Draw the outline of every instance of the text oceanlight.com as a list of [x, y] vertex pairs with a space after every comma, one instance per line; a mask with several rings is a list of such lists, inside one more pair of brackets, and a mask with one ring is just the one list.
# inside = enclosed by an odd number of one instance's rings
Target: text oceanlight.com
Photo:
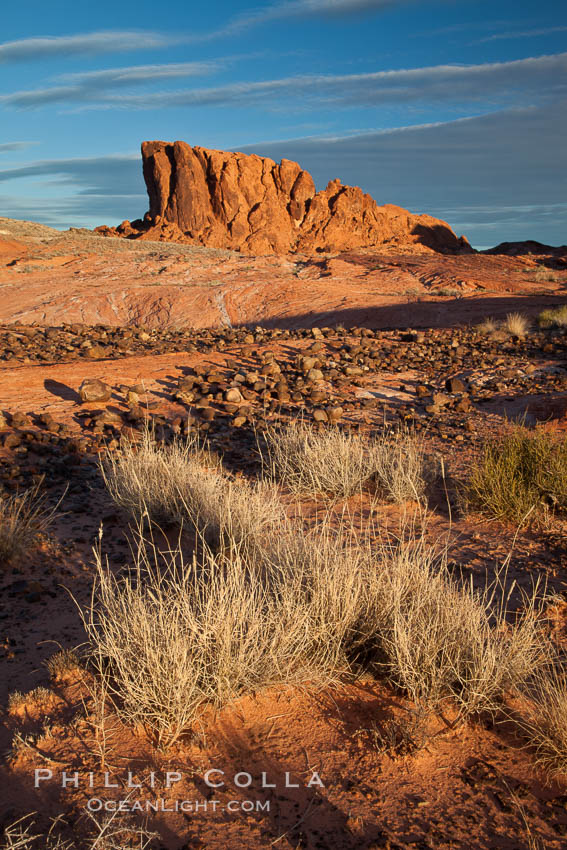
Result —
[[215, 813], [219, 811], [238, 812], [270, 812], [270, 800], [231, 800], [227, 802], [215, 799], [209, 800], [170, 800], [163, 798], [151, 800], [118, 800], [93, 797], [87, 801], [85, 808], [91, 812], [150, 813], [156, 813], [181, 812], [186, 814], [191, 813]]

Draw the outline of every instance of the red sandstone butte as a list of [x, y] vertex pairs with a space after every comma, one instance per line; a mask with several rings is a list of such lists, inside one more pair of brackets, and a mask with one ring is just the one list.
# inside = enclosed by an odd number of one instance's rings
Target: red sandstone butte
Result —
[[445, 222], [427, 215], [414, 215], [399, 207], [388, 204], [380, 206], [358, 187], [343, 186], [339, 180], [330, 181], [325, 190], [317, 192], [311, 175], [294, 162], [284, 158], [279, 164], [266, 157], [211, 150], [181, 142], [146, 141], [142, 145], [143, 171], [151, 206], [143, 221], [124, 222], [117, 228], [96, 228], [103, 235], [118, 235], [134, 238], [195, 243], [211, 247], [235, 250], [256, 255], [298, 253], [311, 254], [319, 252], [332, 253], [358, 248], [380, 247], [390, 249], [431, 250], [443, 253], [470, 253], [472, 249], [464, 237], [458, 238]]

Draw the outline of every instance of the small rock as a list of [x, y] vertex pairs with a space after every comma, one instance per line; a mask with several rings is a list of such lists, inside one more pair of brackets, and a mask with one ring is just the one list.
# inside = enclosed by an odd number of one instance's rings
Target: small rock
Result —
[[22, 442], [22, 438], [20, 434], [15, 432], [13, 432], [5, 435], [3, 442], [4, 447], [9, 448], [16, 448], [20, 446]]
[[335, 406], [333, 407], [328, 407], [326, 411], [329, 421], [334, 422], [339, 421], [343, 415], [344, 411], [341, 406]]
[[99, 379], [85, 379], [82, 383], [79, 389], [79, 394], [82, 402], [102, 402], [109, 401], [111, 397], [111, 391], [110, 387]]
[[231, 388], [225, 392], [225, 401], [232, 403], [239, 404], [242, 400], [242, 395], [239, 389], [235, 388]]
[[101, 359], [107, 357], [107, 350], [103, 347], [99, 345], [93, 345], [86, 350], [86, 357], [90, 359]]
[[443, 393], [438, 392], [433, 395], [433, 405], [439, 408], [445, 406], [450, 403], [451, 399]]
[[309, 382], [315, 383], [320, 382], [324, 380], [323, 374], [321, 370], [316, 368], [311, 368], [307, 373], [306, 377]]
[[466, 386], [460, 378], [456, 377], [451, 377], [446, 380], [445, 385], [446, 390], [451, 393], [461, 393], [466, 391]]

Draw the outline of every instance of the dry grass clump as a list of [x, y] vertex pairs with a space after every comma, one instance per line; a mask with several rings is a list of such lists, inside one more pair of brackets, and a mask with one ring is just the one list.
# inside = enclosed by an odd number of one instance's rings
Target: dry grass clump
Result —
[[158, 835], [141, 826], [137, 827], [127, 823], [124, 817], [116, 812], [100, 819], [88, 811], [88, 816], [92, 825], [87, 836], [79, 844], [73, 839], [65, 839], [62, 833], [65, 826], [60, 818], [56, 818], [47, 832], [35, 832], [36, 827], [33, 813], [25, 816], [7, 826], [0, 841], [0, 850], [148, 850]]
[[456, 287], [447, 286], [434, 290], [433, 294], [440, 296], [451, 297], [457, 297], [462, 296], [462, 292], [460, 288]]
[[510, 334], [520, 338], [524, 337], [528, 334], [530, 327], [529, 319], [525, 316], [517, 312], [515, 312], [507, 315], [503, 324], [503, 328]]
[[477, 712], [496, 710], [505, 693], [524, 680], [542, 658], [542, 639], [536, 615], [535, 594], [526, 601], [524, 617], [512, 627], [507, 624], [507, 615], [498, 584], [476, 593], [470, 585], [462, 586], [446, 575], [446, 548], [437, 554], [422, 536], [382, 551], [380, 572], [375, 589], [377, 618], [376, 633], [379, 643], [379, 665], [396, 685], [403, 688], [416, 703], [433, 710], [449, 697], [456, 702], [461, 717]]
[[[560, 278], [559, 274], [555, 271], [541, 266], [533, 272], [533, 280], [540, 282], [557, 282]], [[525, 273], [530, 273], [528, 269]]]
[[9, 694], [8, 699], [7, 707], [9, 712], [18, 710], [24, 706], [27, 700], [27, 696], [19, 690], [15, 690]]
[[524, 338], [528, 333], [530, 329], [530, 320], [525, 316], [517, 312], [513, 312], [508, 314], [503, 322], [499, 322], [493, 318], [487, 318], [476, 326], [476, 331], [484, 335], [504, 338], [506, 334], [520, 338]]
[[363, 669], [386, 678], [428, 710], [438, 709], [443, 700], [453, 699], [462, 717], [483, 710], [495, 710], [506, 691], [517, 686], [539, 662], [541, 640], [535, 617], [535, 599], [527, 602], [525, 617], [514, 626], [507, 626], [505, 605], [498, 603], [495, 588], [478, 593], [446, 576], [444, 555], [438, 556], [418, 534], [393, 544], [373, 541], [373, 528], [362, 534], [347, 524], [335, 530], [327, 519], [309, 532], [298, 522], [285, 522], [277, 534], [218, 554], [207, 548], [187, 563], [179, 548], [164, 553], [140, 537], [136, 562], [127, 576], [117, 579], [98, 555], [96, 564], [97, 578], [90, 609], [82, 615], [90, 646], [90, 662], [107, 683], [109, 697], [117, 713], [127, 722], [144, 725], [161, 743], [171, 743], [193, 726], [205, 705], [221, 707], [242, 694], [283, 683], [324, 686]]
[[480, 333], [484, 335], [490, 335], [494, 333], [498, 330], [498, 324], [494, 318], [488, 317], [478, 324], [475, 329]]
[[550, 510], [566, 511], [567, 507], [567, 439], [554, 436], [539, 429], [532, 430], [518, 424], [507, 433], [486, 442], [480, 458], [473, 468], [465, 488], [464, 498], [469, 507], [480, 511], [494, 519], [505, 519], [522, 524], [531, 516], [540, 519], [543, 512]]
[[436, 474], [433, 464], [425, 456], [422, 444], [415, 435], [403, 430], [399, 430], [374, 438], [371, 444], [371, 452], [374, 469], [372, 480], [378, 494], [390, 501], [399, 504], [409, 500], [419, 501], [424, 497], [428, 481]]
[[555, 661], [551, 661], [548, 665], [537, 670], [526, 686], [519, 689], [528, 702], [528, 711], [520, 722], [528, 741], [536, 749], [536, 758], [546, 771], [552, 775], [567, 774], [567, 671], [565, 666]]
[[141, 441], [134, 443], [126, 443], [120, 452], [108, 453], [101, 462], [101, 471], [109, 493], [115, 502], [128, 510], [137, 522], [144, 514], [157, 523], [170, 522], [180, 518], [180, 494], [187, 493], [198, 479], [204, 480], [204, 487], [213, 477], [212, 473], [217, 472], [218, 464], [200, 446], [196, 437], [190, 437], [185, 441], [177, 440], [169, 445], [161, 446], [156, 443], [149, 428], [142, 433]]
[[44, 497], [39, 493], [39, 484], [24, 493], [0, 499], [0, 567], [6, 567], [18, 560], [35, 545], [40, 535], [46, 531], [52, 521], [55, 509], [51, 510], [46, 507]]
[[562, 328], [567, 327], [567, 305], [562, 305], [562, 306], [554, 309], [550, 308], [543, 311], [538, 315], [538, 323], [540, 327], [545, 328], [557, 327]]
[[223, 472], [220, 462], [214, 458], [193, 438], [186, 442], [178, 441], [164, 446], [156, 444], [148, 430], [143, 435], [139, 444], [127, 444], [120, 453], [109, 454], [102, 462], [102, 472], [108, 491], [115, 502], [128, 510], [137, 523], [145, 516], [152, 523], [183, 524], [203, 535], [209, 544], [219, 546], [224, 541], [239, 543], [247, 539], [264, 533], [283, 519], [283, 511], [276, 490], [264, 482], [234, 482]]
[[244, 693], [276, 683], [299, 683], [326, 684], [349, 669], [348, 655], [357, 639], [357, 624], [367, 619], [364, 613], [367, 596], [363, 552], [328, 529], [307, 535], [289, 523], [263, 547], [259, 540], [254, 547], [233, 548], [228, 556], [214, 553], [205, 546], [199, 563], [195, 557], [186, 563], [180, 550], [163, 552], [140, 538], [136, 561], [128, 577], [117, 579], [99, 555], [96, 562], [97, 578], [91, 609], [82, 616], [91, 645], [91, 661], [101, 674], [110, 671], [109, 692], [119, 714], [128, 721], [145, 725], [162, 741], [172, 741], [192, 724], [204, 702], [218, 707]]
[[425, 461], [421, 446], [413, 435], [400, 431], [380, 436], [368, 437], [334, 428], [319, 432], [300, 420], [282, 428], [271, 427], [264, 431], [265, 447], [262, 452], [265, 474], [281, 482], [295, 495], [329, 494], [337, 498], [347, 498], [369, 485], [387, 498], [398, 503], [413, 499], [418, 500], [423, 497], [426, 484]]
[[66, 676], [75, 674], [80, 668], [80, 661], [78, 655], [72, 650], [68, 649], [64, 649], [59, 651], [49, 658], [45, 663], [51, 679], [55, 681], [66, 678]]

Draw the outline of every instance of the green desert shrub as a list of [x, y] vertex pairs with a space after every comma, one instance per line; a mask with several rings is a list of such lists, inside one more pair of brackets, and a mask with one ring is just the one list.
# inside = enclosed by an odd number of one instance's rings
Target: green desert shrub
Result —
[[538, 323], [541, 328], [549, 328], [558, 327], [563, 328], [567, 327], [567, 305], [556, 308], [550, 308], [543, 311], [538, 315]]
[[509, 520], [519, 524], [531, 519], [538, 519], [545, 510], [565, 511], [567, 507], [567, 438], [555, 436], [540, 429], [531, 430], [522, 425], [516, 425], [508, 432], [487, 441], [478, 460], [474, 466], [465, 487], [464, 496], [468, 506], [485, 514], [492, 519]]

